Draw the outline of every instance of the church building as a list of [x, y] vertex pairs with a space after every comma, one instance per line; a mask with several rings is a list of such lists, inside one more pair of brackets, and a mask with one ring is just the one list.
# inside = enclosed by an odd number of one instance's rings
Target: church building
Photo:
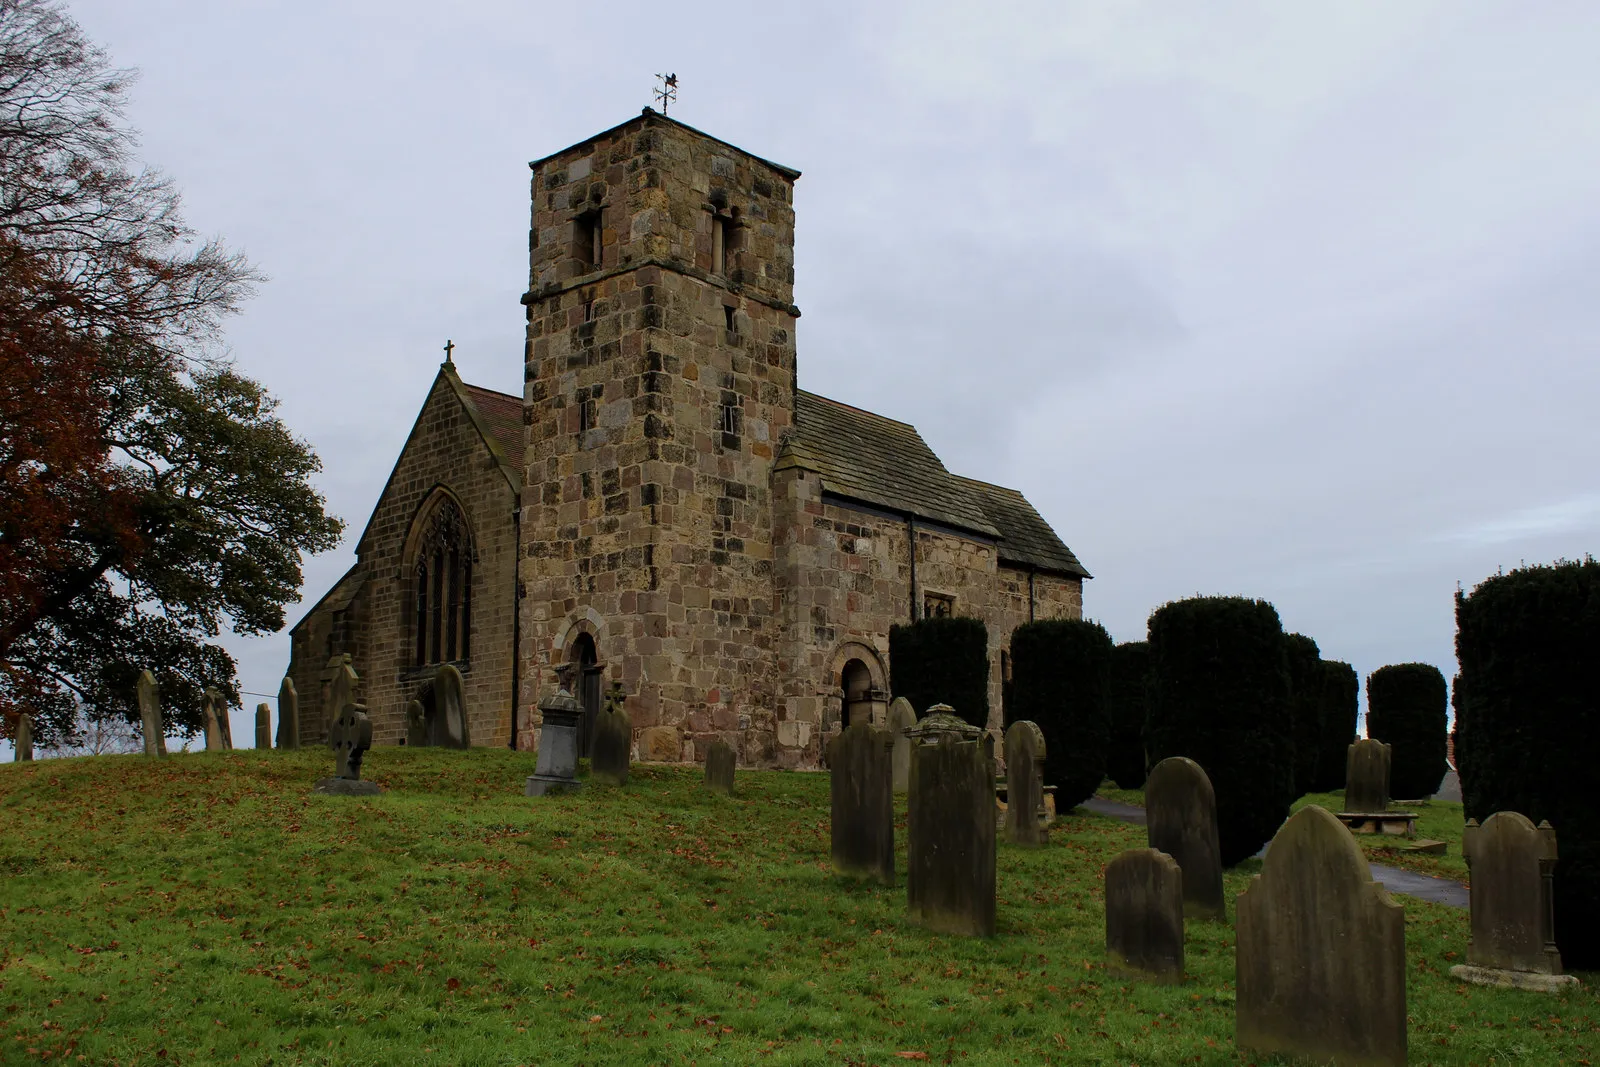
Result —
[[829, 733], [864, 716], [882, 721], [889, 699], [889, 627], [941, 613], [981, 618], [989, 629], [991, 726], [998, 729], [1011, 630], [1030, 619], [1081, 618], [1084, 567], [1020, 492], [950, 474], [913, 426], [799, 389], [793, 280], [793, 186], [800, 172], [752, 155], [647, 108], [640, 116], [534, 163], [523, 396], [466, 385], [447, 356], [356, 548], [356, 563], [293, 629], [290, 671], [300, 696], [302, 738], [325, 737], [324, 688], [346, 656], [356, 671], [377, 744], [405, 744], [407, 704], [422, 704], [434, 743], [444, 739], [433, 713], [433, 676], [446, 663], [462, 671], [471, 744], [536, 748], [539, 697], [561, 680], [593, 715], [613, 682], [623, 687], [638, 760], [695, 761], [714, 738], [728, 740], [748, 767], [817, 767]]

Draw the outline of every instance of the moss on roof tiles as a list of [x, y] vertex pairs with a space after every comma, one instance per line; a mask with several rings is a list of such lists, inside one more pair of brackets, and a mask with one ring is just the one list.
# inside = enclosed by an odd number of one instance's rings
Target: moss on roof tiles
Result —
[[979, 496], [988, 515], [1003, 536], [998, 548], [999, 561], [1087, 578], [1091, 577], [1073, 553], [1019, 491], [972, 479], [960, 478]]

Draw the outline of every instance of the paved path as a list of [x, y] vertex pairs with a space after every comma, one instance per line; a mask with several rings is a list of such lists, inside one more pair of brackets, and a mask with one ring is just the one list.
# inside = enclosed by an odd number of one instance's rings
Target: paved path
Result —
[[[1454, 907], [1465, 908], [1469, 907], [1469, 891], [1467, 886], [1451, 880], [1438, 878], [1406, 870], [1369, 863], [1373, 878], [1391, 891]], [[1141, 825], [1146, 824], [1146, 812], [1142, 808], [1096, 796], [1083, 803], [1082, 807], [1097, 814]]]

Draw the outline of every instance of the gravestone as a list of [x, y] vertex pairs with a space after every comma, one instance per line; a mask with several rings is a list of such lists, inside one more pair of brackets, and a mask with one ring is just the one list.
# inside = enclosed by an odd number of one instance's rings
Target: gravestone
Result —
[[721, 740], [714, 740], [708, 747], [705, 760], [704, 787], [712, 791], [729, 795], [734, 794], [736, 762], [736, 753], [732, 746]]
[[164, 741], [164, 724], [161, 713], [157, 682], [152, 672], [145, 670], [139, 674], [136, 684], [136, 694], [141, 716], [141, 731], [145, 756], [165, 759], [167, 753]]
[[994, 790], [995, 768], [985, 744], [946, 736], [934, 744], [918, 744], [912, 751], [909, 811], [907, 897], [909, 918], [934, 932], [991, 937], [995, 928], [996, 826]]
[[14, 739], [14, 761], [34, 761], [34, 754], [32, 716], [23, 713], [18, 719]]
[[1046, 747], [1042, 732], [1034, 722], [1024, 720], [1015, 722], [1006, 732], [1004, 749], [1006, 765], [1007, 799], [1006, 824], [1008, 839], [1017, 844], [1033, 846], [1046, 844], [1048, 837], [1043, 821], [1043, 778]]
[[342, 656], [328, 684], [323, 709], [323, 715], [325, 732], [330, 731], [337, 716], [344, 706], [355, 702], [355, 694], [359, 679], [351, 664], [351, 657], [347, 654]]
[[208, 688], [203, 692], [202, 705], [205, 745], [206, 751], [221, 751], [229, 748], [221, 721], [226, 718], [227, 712], [225, 700], [215, 688]]
[[576, 777], [578, 753], [578, 726], [583, 710], [571, 693], [564, 688], [558, 688], [539, 702], [541, 724], [535, 773], [525, 780], [525, 796], [536, 796], [577, 790], [582, 786]]
[[983, 729], [967, 722], [956, 714], [951, 706], [944, 704], [936, 704], [929, 707], [923, 718], [907, 729], [907, 735], [913, 746], [938, 744], [946, 735], [965, 742], [978, 740], [984, 733]]
[[1236, 1041], [1241, 1050], [1302, 1056], [1320, 1062], [1398, 1067], [1407, 1063], [1404, 912], [1372, 878], [1367, 862], [1350, 832], [1328, 811], [1313, 805], [1302, 809], [1284, 823], [1268, 848], [1262, 870], [1238, 898], [1236, 940]]
[[447, 664], [438, 668], [434, 683], [435, 708], [441, 722], [442, 736], [441, 747], [465, 749], [470, 747], [470, 737], [465, 704], [464, 681], [458, 669]]
[[1107, 955], [1114, 968], [1172, 983], [1182, 982], [1184, 965], [1184, 875], [1174, 858], [1154, 848], [1125, 850], [1106, 867], [1104, 881]]
[[892, 702], [887, 712], [887, 727], [893, 736], [893, 748], [891, 757], [892, 789], [894, 793], [906, 793], [909, 784], [911, 739], [907, 731], [916, 725], [917, 719], [916, 714], [909, 700], [901, 696]]
[[372, 727], [364, 706], [347, 703], [334, 720], [330, 729], [329, 743], [334, 752], [336, 765], [334, 777], [317, 781], [315, 792], [338, 795], [375, 795], [382, 791], [376, 783], [360, 780], [360, 772], [365, 752], [371, 747]]
[[1148, 846], [1172, 857], [1183, 873], [1182, 886], [1185, 916], [1226, 921], [1226, 913], [1215, 796], [1209, 777], [1199, 763], [1184, 757], [1170, 757], [1157, 764], [1146, 779], [1145, 792]]
[[893, 734], [862, 722], [847, 727], [829, 743], [828, 757], [831, 797], [831, 852], [834, 871], [847, 876], [875, 880], [884, 885], [894, 885], [894, 814], [892, 780]]
[[287, 750], [298, 750], [300, 746], [298, 695], [292, 679], [286, 675], [280, 686], [278, 697], [279, 724], [278, 729], [278, 747]]
[[1467, 821], [1462, 848], [1471, 873], [1470, 915], [1471, 933], [1466, 964], [1450, 968], [1453, 976], [1472, 983], [1553, 991], [1578, 983], [1575, 977], [1563, 974], [1560, 954], [1554, 940], [1552, 876], [1557, 859], [1557, 836], [1547, 820], [1536, 826], [1521, 813], [1501, 811], [1490, 816], [1480, 827], [1475, 820]]
[[258, 704], [256, 711], [256, 729], [255, 748], [260, 749], [270, 749], [272, 745], [271, 720], [271, 706], [263, 702]]
[[425, 706], [419, 701], [414, 699], [407, 703], [405, 716], [406, 728], [406, 736], [403, 742], [409, 747], [427, 746], [428, 741], [428, 725]]
[[614, 683], [605, 695], [603, 706], [596, 716], [591, 752], [591, 779], [620, 786], [627, 783], [630, 766], [632, 735], [631, 721], [625, 709], [625, 694], [620, 683]]
[[1347, 776], [1344, 811], [1351, 813], [1380, 813], [1389, 811], [1390, 801], [1389, 792], [1391, 749], [1388, 744], [1368, 738], [1358, 740], [1347, 748]]

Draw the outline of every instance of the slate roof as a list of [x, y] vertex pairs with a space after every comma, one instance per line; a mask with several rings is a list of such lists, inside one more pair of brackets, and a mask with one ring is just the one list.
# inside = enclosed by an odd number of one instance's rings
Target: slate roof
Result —
[[492, 436], [509, 462], [521, 468], [524, 449], [523, 414], [523, 398], [491, 390], [462, 382], [462, 387], [467, 397], [482, 416]]
[[957, 477], [969, 485], [981, 499], [986, 513], [1001, 533], [1002, 539], [997, 547], [1000, 561], [1028, 566], [1041, 570], [1072, 574], [1087, 578], [1091, 576], [1043, 518], [1019, 491], [975, 480]]

